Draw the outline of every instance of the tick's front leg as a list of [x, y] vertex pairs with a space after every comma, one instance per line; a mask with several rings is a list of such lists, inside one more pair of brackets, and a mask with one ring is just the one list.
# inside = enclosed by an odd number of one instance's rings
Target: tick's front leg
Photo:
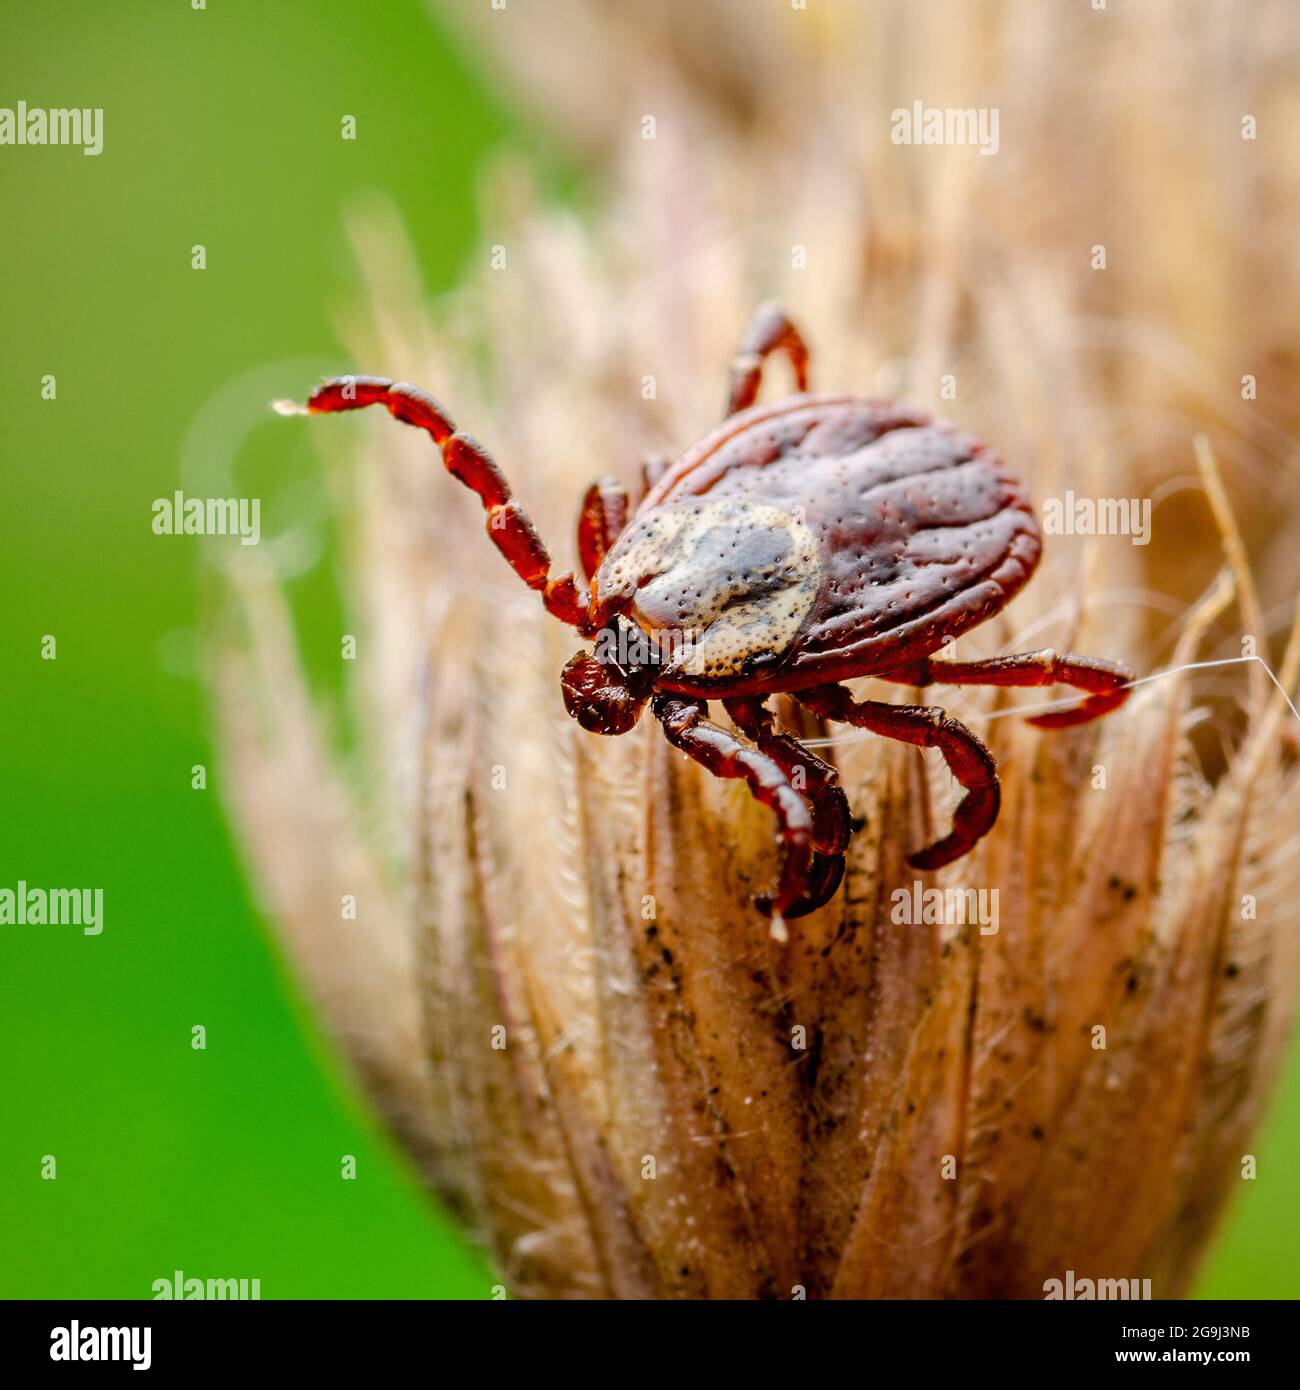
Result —
[[748, 325], [731, 365], [726, 415], [733, 415], [753, 404], [760, 389], [764, 360], [774, 352], [783, 351], [788, 356], [794, 373], [797, 392], [808, 390], [808, 349], [803, 337], [779, 305], [768, 301], [758, 307]]
[[641, 489], [638, 501], [642, 500], [658, 483], [671, 467], [674, 460], [670, 455], [662, 453], [653, 453], [643, 459], [640, 468]]
[[706, 703], [677, 696], [658, 695], [652, 705], [669, 742], [719, 778], [745, 779], [753, 796], [773, 811], [777, 821], [781, 860], [777, 889], [771, 897], [756, 900], [760, 909], [771, 914], [773, 938], [783, 941], [787, 938], [783, 921], [810, 911], [809, 896], [823, 886], [809, 882], [813, 856], [813, 821], [809, 805], [793, 787], [778, 761], [706, 719]]
[[909, 856], [908, 863], [918, 869], [937, 869], [963, 856], [994, 826], [1000, 806], [1000, 787], [993, 755], [975, 734], [938, 708], [926, 706], [901, 706], [872, 701], [855, 701], [849, 689], [839, 685], [829, 685], [795, 693], [798, 700], [823, 718], [846, 723], [916, 746], [939, 749], [953, 774], [967, 793], [954, 811], [952, 832], [938, 842]]
[[550, 576], [550, 555], [530, 517], [514, 499], [505, 476], [485, 448], [471, 436], [456, 429], [447, 412], [432, 396], [411, 384], [378, 377], [349, 375], [326, 380], [311, 393], [304, 407], [291, 402], [276, 402], [276, 409], [285, 414], [346, 412], [381, 404], [396, 420], [425, 432], [434, 443], [448, 472], [477, 496], [487, 515], [487, 535], [521, 580], [540, 595], [548, 612], [584, 632], [587, 628], [587, 611], [571, 573]]
[[607, 477], [599, 479], [590, 486], [584, 498], [578, 524], [578, 548], [584, 575], [590, 581], [613, 543], [626, 527], [629, 514], [629, 501], [627, 491], [617, 480]]
[[1086, 698], [1076, 706], [1031, 717], [1026, 722], [1041, 728], [1063, 728], [1091, 721], [1121, 706], [1128, 697], [1134, 673], [1124, 664], [1097, 658], [1055, 653], [1051, 648], [1032, 652], [995, 657], [970, 663], [927, 658], [893, 672], [878, 674], [878, 678], [923, 687], [936, 683], [1006, 687], [1043, 687], [1061, 683], [1088, 693]]

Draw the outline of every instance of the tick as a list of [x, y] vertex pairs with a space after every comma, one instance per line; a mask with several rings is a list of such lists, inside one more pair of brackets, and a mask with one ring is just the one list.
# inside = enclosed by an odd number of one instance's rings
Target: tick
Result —
[[[593, 643], [566, 663], [560, 679], [566, 710], [584, 729], [606, 736], [630, 731], [648, 703], [669, 742], [718, 777], [740, 779], [775, 814], [780, 866], [775, 890], [755, 901], [784, 940], [784, 922], [824, 905], [840, 885], [851, 831], [848, 803], [834, 767], [777, 726], [767, 697], [785, 693], [817, 715], [941, 753], [964, 792], [947, 835], [909, 857], [916, 869], [934, 870], [966, 854], [995, 823], [1001, 798], [996, 763], [979, 737], [938, 708], [858, 699], [841, 682], [868, 676], [905, 685], [1047, 686], [1062, 682], [1084, 693], [1080, 703], [1029, 720], [1043, 729], [1076, 725], [1111, 711], [1124, 702], [1133, 673], [1119, 663], [1043, 650], [962, 663], [933, 656], [947, 642], [996, 614], [1029, 579], [1041, 555], [1041, 534], [1024, 485], [985, 444], [951, 424], [894, 401], [808, 392], [808, 349], [798, 330], [776, 305], [755, 312], [731, 365], [726, 420], [671, 464], [646, 464], [638, 503], [612, 478], [594, 482], [581, 504], [576, 541], [584, 578], [552, 573], [548, 550], [493, 459], [431, 396], [411, 385], [362, 375], [328, 379], [309, 396], [306, 411], [323, 414], [378, 405], [431, 436], [448, 471], [477, 495], [487, 513], [487, 535], [548, 611]], [[755, 404], [766, 359], [779, 351], [792, 365], [797, 392], [773, 404]], [[720, 701], [735, 731], [708, 719], [708, 701]]]

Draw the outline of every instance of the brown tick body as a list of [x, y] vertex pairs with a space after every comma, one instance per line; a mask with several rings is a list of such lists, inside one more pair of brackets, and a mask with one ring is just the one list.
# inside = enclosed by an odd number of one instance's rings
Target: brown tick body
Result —
[[[775, 726], [765, 698], [784, 692], [817, 715], [941, 752], [965, 792], [947, 836], [910, 857], [914, 867], [933, 870], [965, 854], [993, 825], [1000, 805], [996, 764], [981, 739], [937, 708], [857, 700], [839, 681], [868, 676], [921, 688], [937, 682], [1010, 686], [1071, 685], [1087, 694], [1082, 703], [1030, 720], [1049, 729], [1084, 722], [1120, 706], [1133, 676], [1119, 663], [1042, 651], [965, 663], [932, 658], [947, 642], [998, 612], [1030, 577], [1040, 556], [1041, 536], [1023, 485], [985, 445], [946, 422], [894, 402], [807, 393], [807, 348], [778, 307], [766, 304], [754, 315], [733, 363], [726, 422], [670, 466], [646, 466], [643, 496], [634, 513], [621, 485], [607, 478], [592, 485], [581, 507], [577, 539], [586, 587], [567, 574], [552, 578], [547, 550], [491, 457], [418, 388], [377, 378], [345, 377], [326, 382], [309, 397], [309, 412], [340, 411], [376, 404], [431, 434], [449, 471], [478, 495], [488, 513], [488, 536], [550, 611], [596, 643], [570, 660], [561, 676], [566, 709], [585, 729], [605, 735], [629, 731], [649, 701], [669, 741], [717, 776], [741, 779], [776, 816], [782, 863], [777, 888], [758, 905], [780, 923], [824, 905], [840, 884], [850, 832], [849, 808], [835, 768]], [[793, 365], [798, 393], [772, 405], [754, 406], [765, 358], [784, 351]], [[742, 737], [708, 719], [707, 701], [719, 699]]]

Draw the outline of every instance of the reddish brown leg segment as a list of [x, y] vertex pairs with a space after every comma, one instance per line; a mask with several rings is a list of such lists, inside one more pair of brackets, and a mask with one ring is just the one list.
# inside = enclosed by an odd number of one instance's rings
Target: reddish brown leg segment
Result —
[[775, 732], [773, 715], [760, 698], [735, 698], [722, 703], [737, 727], [780, 767], [795, 790], [806, 796], [813, 813], [813, 856], [809, 871], [809, 882], [802, 901], [785, 914], [794, 918], [826, 904], [838, 888], [845, 870], [844, 854], [851, 836], [849, 804], [834, 767], [823, 761], [792, 736]]
[[653, 454], [646, 457], [642, 462], [640, 470], [641, 483], [640, 500], [655, 486], [672, 465], [673, 459], [667, 454]]
[[800, 333], [778, 304], [767, 302], [758, 307], [744, 332], [739, 349], [731, 364], [727, 408], [727, 415], [732, 415], [754, 403], [761, 383], [764, 360], [774, 352], [783, 351], [788, 357], [794, 372], [797, 391], [802, 392], [808, 389], [808, 349]]
[[796, 790], [803, 792], [814, 812], [814, 849], [827, 854], [842, 854], [849, 844], [851, 816], [847, 798], [840, 784], [837, 770], [817, 756], [793, 736], [775, 732], [773, 712], [766, 707], [761, 697], [724, 699], [724, 708], [740, 730], [764, 752], [780, 765]]
[[658, 695], [652, 705], [669, 742], [719, 778], [745, 779], [753, 796], [775, 813], [782, 856], [777, 889], [771, 897], [757, 899], [758, 908], [773, 915], [773, 936], [784, 939], [779, 920], [807, 913], [812, 861], [813, 823], [809, 805], [793, 787], [780, 765], [767, 754], [742, 742], [732, 733], [710, 722], [706, 717], [707, 703], [676, 696]]
[[878, 678], [923, 687], [936, 683], [1009, 687], [1041, 687], [1064, 683], [1089, 694], [1079, 705], [1029, 718], [1027, 722], [1041, 728], [1062, 728], [1090, 721], [1120, 707], [1128, 697], [1134, 673], [1125, 665], [1096, 658], [1055, 653], [1051, 648], [1027, 653], [996, 657], [974, 662], [955, 662], [929, 658], [893, 672], [879, 673]]
[[629, 499], [626, 491], [620, 483], [610, 478], [601, 478], [591, 485], [584, 498], [578, 526], [578, 548], [583, 571], [588, 581], [592, 578], [610, 547], [626, 526], [629, 513]]
[[839, 685], [829, 685], [795, 693], [798, 700], [823, 718], [843, 722], [917, 746], [940, 749], [952, 773], [967, 793], [954, 811], [952, 832], [936, 843], [908, 857], [908, 862], [917, 869], [937, 869], [966, 854], [994, 825], [1000, 807], [1000, 786], [994, 759], [982, 740], [938, 708], [926, 706], [900, 706], [874, 701], [855, 701], [849, 689]]
[[544, 604], [553, 615], [585, 632], [588, 623], [587, 612], [571, 572], [550, 579], [550, 556], [529, 516], [511, 498], [511, 490], [502, 472], [481, 444], [465, 433], [457, 431], [444, 409], [429, 395], [411, 384], [376, 377], [345, 376], [328, 380], [312, 392], [306, 405], [310, 413], [333, 413], [382, 404], [397, 420], [426, 431], [437, 445], [448, 472], [478, 496], [487, 514], [487, 534], [520, 578], [542, 596]]

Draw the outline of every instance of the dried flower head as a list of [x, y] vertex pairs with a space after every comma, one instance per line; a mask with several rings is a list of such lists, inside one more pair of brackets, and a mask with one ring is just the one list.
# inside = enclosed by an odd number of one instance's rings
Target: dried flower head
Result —
[[[1285, 1037], [1296, 967], [1297, 763], [1286, 734], [1300, 648], [1293, 640], [1275, 689], [1261, 664], [1177, 673], [1142, 683], [1120, 716], [1064, 733], [1029, 729], [1008, 692], [943, 691], [942, 703], [986, 737], [1003, 771], [1002, 818], [970, 856], [935, 874], [911, 870], [905, 856], [948, 823], [951, 780], [922, 754], [832, 725], [821, 730], [860, 820], [842, 893], [774, 943], [750, 901], [772, 878], [771, 817], [734, 784], [712, 781], [644, 725], [616, 740], [586, 734], [564, 714], [557, 677], [575, 642], [511, 581], [423, 439], [375, 423], [346, 505], [352, 599], [362, 634], [353, 695], [360, 747], [346, 771], [308, 694], [276, 578], [240, 552], [228, 577], [246, 623], [222, 628], [215, 667], [234, 816], [269, 904], [328, 1022], [430, 1182], [489, 1246], [512, 1293], [538, 1296], [1039, 1297], [1054, 1277], [1150, 1278], [1157, 1296], [1183, 1292], [1233, 1182]], [[1296, 505], [1292, 421], [1245, 405], [1237, 387], [1247, 357], [1271, 386], [1296, 384], [1287, 296], [1232, 282], [1244, 222], [1271, 271], [1268, 248], [1297, 213], [1280, 149], [1242, 156], [1237, 108], [1286, 115], [1270, 75], [1283, 45], [1282, 6], [1262, 5], [1249, 28], [1215, 5], [1199, 29], [1160, 6], [1125, 18], [987, 3], [768, 10], [732, 3], [600, 7], [556, 2], [542, 19], [522, 6], [481, 19], [515, 79], [609, 170], [606, 203], [585, 219], [543, 204], [520, 169], [503, 165], [484, 202], [484, 228], [506, 255], [429, 312], [392, 213], [370, 208], [353, 224], [371, 309], [347, 330], [357, 365], [430, 385], [503, 461], [557, 553], [591, 479], [685, 447], [715, 421], [734, 338], [755, 300], [773, 294], [795, 309], [817, 348], [818, 387], [911, 397], [983, 433], [1029, 480], [1039, 504], [1146, 500], [1147, 545], [1063, 525], [1033, 586], [995, 621], [960, 641], [963, 658], [1042, 645], [1099, 647], [1149, 673], [1258, 652], [1290, 617], [1258, 596], [1296, 591], [1297, 555], [1281, 543], [1278, 510]], [[956, 102], [1000, 108], [997, 159], [965, 147], [900, 148], [891, 115], [941, 85]], [[366, 932], [338, 919], [344, 894], [367, 901]]]

